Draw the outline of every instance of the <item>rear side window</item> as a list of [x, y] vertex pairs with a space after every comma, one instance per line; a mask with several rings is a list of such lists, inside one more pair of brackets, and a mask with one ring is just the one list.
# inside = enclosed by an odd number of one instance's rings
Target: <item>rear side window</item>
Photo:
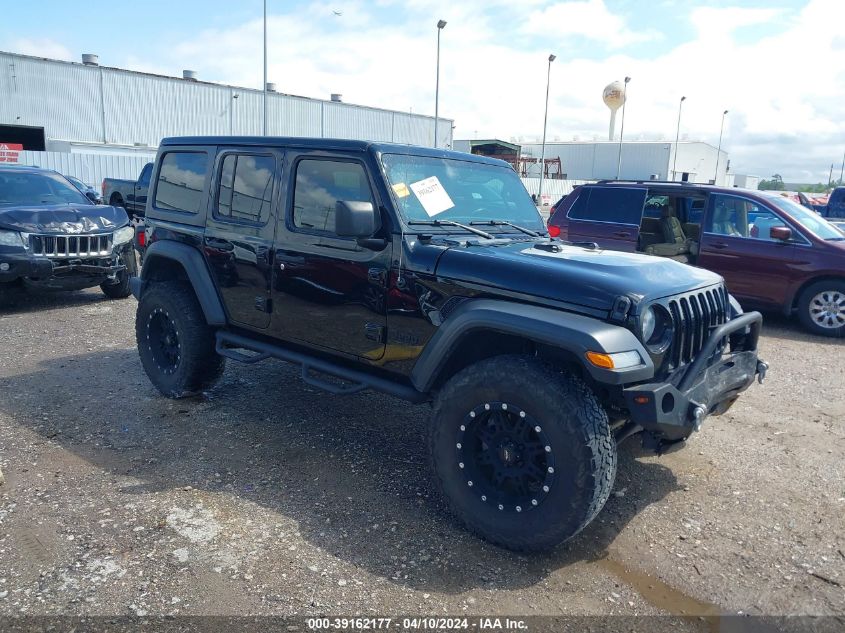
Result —
[[373, 201], [366, 173], [362, 165], [356, 162], [325, 160], [306, 160], [298, 161], [296, 172], [296, 178], [294, 196], [293, 222], [296, 227], [304, 230], [331, 233], [335, 232], [335, 208], [338, 200], [349, 201]]
[[643, 210], [646, 192], [644, 189], [617, 187], [589, 187], [589, 198], [582, 204], [585, 191], [579, 197], [569, 214], [569, 218], [611, 223], [634, 225], [639, 226]]
[[275, 162], [272, 156], [237, 154], [227, 154], [223, 161], [218, 190], [216, 214], [220, 217], [254, 223], [265, 223], [269, 217], [272, 199], [274, 179]]
[[198, 213], [204, 201], [203, 193], [208, 161], [208, 155], [204, 152], [169, 152], [162, 155], [156, 188], [154, 205], [160, 209], [170, 210], [193, 214]]

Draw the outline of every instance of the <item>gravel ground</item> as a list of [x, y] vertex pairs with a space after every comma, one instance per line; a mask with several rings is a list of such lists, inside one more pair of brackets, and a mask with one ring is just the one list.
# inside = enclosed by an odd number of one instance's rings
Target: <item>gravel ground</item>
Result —
[[760, 352], [772, 367], [766, 384], [752, 387], [727, 415], [709, 420], [685, 450], [660, 458], [641, 455], [632, 441], [622, 447], [614, 494], [596, 521], [571, 542], [546, 555], [518, 556], [491, 546], [464, 532], [445, 512], [428, 472], [424, 438], [429, 409], [368, 392], [340, 399], [303, 385], [295, 368], [273, 361], [249, 367], [230, 363], [220, 384], [202, 397], [175, 402], [160, 397], [143, 374], [134, 347], [134, 300], [110, 301], [93, 291], [24, 298], [0, 315], [0, 462], [6, 480], [0, 487], [0, 614], [216, 615], [425, 614], [577, 615], [582, 614], [845, 614], [845, 343], [808, 336], [782, 317], [768, 315]]

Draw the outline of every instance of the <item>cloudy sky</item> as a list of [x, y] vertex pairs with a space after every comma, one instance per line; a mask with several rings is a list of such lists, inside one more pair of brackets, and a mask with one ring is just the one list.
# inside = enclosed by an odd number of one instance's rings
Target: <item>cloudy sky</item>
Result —
[[[347, 102], [434, 114], [436, 20], [448, 20], [441, 41], [441, 115], [455, 120], [455, 138], [490, 137], [529, 141], [541, 137], [548, 54], [558, 55], [551, 69], [548, 139], [606, 139], [609, 114], [600, 97], [608, 82], [630, 76], [625, 125], [625, 139], [674, 139], [680, 97], [685, 95], [680, 137], [717, 143], [722, 112], [729, 109], [723, 147], [729, 151], [733, 171], [768, 177], [777, 172], [788, 182], [826, 182], [831, 163], [838, 178], [845, 144], [845, 0], [572, 0], [324, 0], [318, 1], [268, 0], [270, 79], [282, 92], [322, 98], [339, 91]], [[102, 64], [179, 76], [185, 67], [197, 70], [201, 79], [259, 88], [262, 81], [262, 0], [146, 0], [142, 3], [89, 0], [85, 2], [0, 0], [0, 50], [77, 61], [82, 52], [98, 52]]]

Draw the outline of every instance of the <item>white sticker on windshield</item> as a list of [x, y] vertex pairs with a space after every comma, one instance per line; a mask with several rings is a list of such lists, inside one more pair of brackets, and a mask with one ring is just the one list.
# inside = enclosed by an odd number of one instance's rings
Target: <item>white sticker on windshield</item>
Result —
[[436, 176], [432, 176], [423, 180], [410, 184], [410, 188], [419, 200], [427, 214], [432, 217], [454, 207], [454, 203], [449, 196]]

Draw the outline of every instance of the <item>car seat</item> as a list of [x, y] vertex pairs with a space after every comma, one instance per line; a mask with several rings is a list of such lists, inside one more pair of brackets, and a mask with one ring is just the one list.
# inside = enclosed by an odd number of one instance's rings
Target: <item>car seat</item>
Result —
[[661, 212], [660, 225], [664, 242], [650, 245], [646, 248], [645, 253], [664, 257], [669, 257], [687, 263], [692, 250], [692, 241], [686, 237], [679, 219], [674, 214], [673, 207], [670, 200], [669, 204], [663, 208]]
[[731, 218], [730, 212], [724, 204], [717, 204], [714, 210], [712, 226], [711, 232], [721, 235], [730, 236], [742, 237], [742, 235], [738, 230]]

